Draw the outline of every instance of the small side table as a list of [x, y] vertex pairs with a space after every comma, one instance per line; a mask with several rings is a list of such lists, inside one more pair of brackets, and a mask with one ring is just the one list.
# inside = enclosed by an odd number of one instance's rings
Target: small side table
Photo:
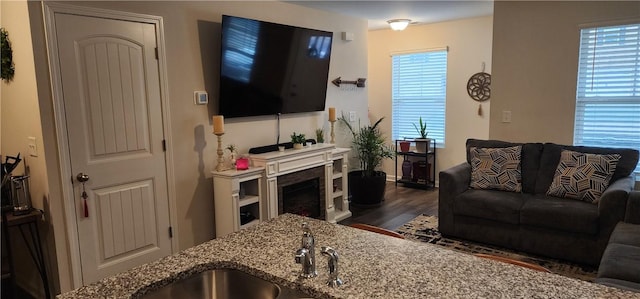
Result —
[[[12, 214], [11, 209], [2, 208], [2, 231], [7, 249], [7, 257], [9, 260], [10, 279], [12, 284], [13, 297], [15, 297], [15, 271], [13, 258], [11, 248], [11, 239], [9, 235], [9, 228], [14, 227], [18, 228], [40, 275], [44, 289], [46, 298], [51, 298], [48, 281], [42, 245], [39, 234], [38, 221], [42, 216], [43, 211], [33, 209], [30, 213], [16, 216]], [[26, 229], [28, 230], [30, 238], [27, 237]]]

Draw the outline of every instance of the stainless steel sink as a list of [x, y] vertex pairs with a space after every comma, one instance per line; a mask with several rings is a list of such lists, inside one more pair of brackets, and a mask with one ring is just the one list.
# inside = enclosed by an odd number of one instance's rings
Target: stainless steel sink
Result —
[[172, 298], [177, 298], [186, 299], [191, 298], [196, 299], [209, 299], [220, 298], [233, 299], [237, 298], [242, 299], [282, 299], [307, 298], [308, 296], [294, 290], [282, 288], [278, 285], [238, 270], [228, 269], [216, 269], [203, 272], [179, 281], [174, 282], [150, 293], [143, 295], [142, 298], [149, 299]]

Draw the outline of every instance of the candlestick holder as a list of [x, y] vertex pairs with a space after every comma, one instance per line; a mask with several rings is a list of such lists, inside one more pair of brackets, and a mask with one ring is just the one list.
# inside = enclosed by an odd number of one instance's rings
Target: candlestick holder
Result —
[[329, 120], [330, 124], [331, 122], [331, 126], [330, 137], [331, 137], [330, 142], [331, 144], [335, 144], [335, 139], [334, 126], [334, 122], [335, 124], [336, 120]]
[[219, 172], [226, 170], [224, 166], [224, 162], [222, 144], [222, 135], [224, 135], [224, 133], [214, 133], [217, 137], [218, 144], [217, 151], [218, 159], [217, 161], [218, 163], [216, 167], [216, 171]]

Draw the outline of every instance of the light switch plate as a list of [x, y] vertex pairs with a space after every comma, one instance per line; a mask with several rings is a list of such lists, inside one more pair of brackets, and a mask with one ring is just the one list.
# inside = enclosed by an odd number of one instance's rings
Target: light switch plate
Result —
[[28, 145], [28, 151], [29, 155], [33, 157], [37, 157], [38, 155], [36, 142], [36, 138], [34, 137], [27, 137], [28, 142], [27, 147]]
[[194, 91], [194, 101], [196, 105], [206, 105], [208, 102], [208, 93], [205, 91]]
[[352, 122], [356, 121], [357, 115], [356, 116], [356, 111], [350, 111], [349, 114], [349, 121]]
[[511, 111], [502, 111], [502, 122], [505, 123], [511, 123], [512, 120], [512, 116]]

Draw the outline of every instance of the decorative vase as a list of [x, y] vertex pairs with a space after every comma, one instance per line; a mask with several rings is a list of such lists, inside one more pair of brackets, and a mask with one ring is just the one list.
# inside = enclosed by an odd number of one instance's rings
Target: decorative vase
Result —
[[408, 159], [405, 158], [405, 159], [402, 164], [402, 179], [405, 180], [410, 180], [411, 178], [412, 166], [412, 162]]
[[303, 148], [303, 144], [301, 143], [294, 143], [293, 146], [294, 149], [301, 149]]
[[400, 141], [399, 143], [401, 152], [408, 152], [410, 147], [410, 142], [408, 141]]
[[427, 139], [416, 138], [415, 140], [416, 146], [416, 152], [419, 153], [426, 153], [428, 149], [428, 147], [430, 143], [430, 139], [427, 138]]
[[235, 152], [231, 152], [230, 155], [230, 161], [233, 169], [234, 166], [235, 168], [237, 155]]

